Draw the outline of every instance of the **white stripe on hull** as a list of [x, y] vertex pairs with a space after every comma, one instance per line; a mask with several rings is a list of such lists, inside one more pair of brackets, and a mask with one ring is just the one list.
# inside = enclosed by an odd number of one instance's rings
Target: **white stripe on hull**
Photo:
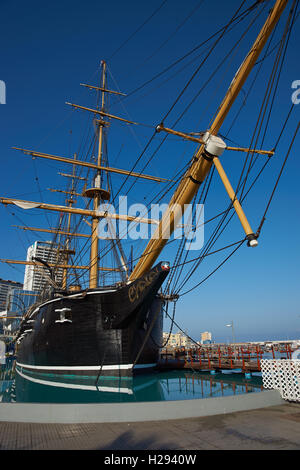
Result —
[[58, 387], [63, 388], [76, 389], [94, 391], [121, 393], [133, 394], [133, 391], [131, 389], [123, 387], [113, 387], [93, 386], [74, 384], [68, 384], [60, 382], [55, 382], [37, 379], [26, 375], [22, 373], [17, 369], [16, 370], [19, 375], [27, 380], [40, 384], [50, 386]]
[[[92, 370], [96, 371], [105, 370], [119, 370], [124, 369], [126, 370], [132, 368], [133, 364], [106, 365], [102, 366], [44, 366], [32, 365], [24, 364], [16, 362], [17, 366], [29, 369], [48, 370], [50, 371], [57, 370], [75, 371], [78, 370], [82, 371], [87, 370], [85, 371]], [[136, 364], [133, 369], [147, 368], [156, 366], [156, 362], [152, 364]]]

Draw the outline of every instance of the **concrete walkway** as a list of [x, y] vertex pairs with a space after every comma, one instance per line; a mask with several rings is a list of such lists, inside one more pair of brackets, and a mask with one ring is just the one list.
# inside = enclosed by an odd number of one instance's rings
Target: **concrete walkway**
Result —
[[300, 404], [294, 403], [287, 403], [281, 405], [247, 411], [242, 411], [220, 415], [177, 420], [137, 422], [132, 423], [52, 424], [16, 423], [0, 422], [0, 450], [7, 450], [171, 450], [300, 450]]

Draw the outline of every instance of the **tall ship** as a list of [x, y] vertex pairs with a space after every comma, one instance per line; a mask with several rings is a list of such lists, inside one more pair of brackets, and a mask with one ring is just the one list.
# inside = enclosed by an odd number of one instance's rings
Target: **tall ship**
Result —
[[[108, 108], [109, 98], [123, 99], [123, 93], [108, 85], [107, 61], [102, 61], [97, 84], [80, 84], [95, 94], [95, 107], [90, 107], [67, 102], [72, 108], [92, 117], [91, 128], [91, 150], [87, 158], [80, 158], [76, 153], [72, 158], [16, 147], [16, 149], [35, 159], [43, 159], [53, 164], [69, 166], [71, 172], [61, 175], [68, 183], [65, 188], [52, 190], [64, 195], [65, 205], [0, 197], [0, 202], [5, 205], [13, 205], [28, 211], [36, 209], [58, 213], [57, 227], [19, 227], [36, 233], [53, 234], [51, 257], [47, 260], [35, 255], [25, 261], [2, 259], [3, 262], [37, 268], [44, 282], [37, 299], [24, 314], [16, 338], [17, 370], [22, 374], [104, 377], [130, 377], [134, 374], [151, 370], [157, 366], [160, 350], [163, 344], [163, 319], [180, 298], [178, 287], [180, 276], [185, 276], [184, 281], [197, 273], [196, 286], [200, 284], [198, 267], [205, 257], [213, 253], [214, 241], [221, 233], [226, 223], [235, 214], [240, 222], [238, 240], [228, 244], [217, 251], [227, 250], [222, 265], [243, 245], [247, 244], [250, 249], [256, 247], [268, 207], [257, 230], [253, 229], [244, 211], [242, 203], [260, 175], [259, 171], [251, 181], [253, 166], [257, 159], [271, 160], [276, 150], [276, 135], [273, 148], [255, 148], [259, 139], [253, 138], [250, 146], [232, 145], [221, 132], [222, 125], [253, 69], [272, 49], [271, 38], [283, 14], [285, 23], [279, 45], [273, 53], [274, 61], [265, 95], [269, 104], [275, 91], [284, 53], [295, 20], [298, 1], [277, 0], [265, 18], [263, 26], [236, 72], [223, 99], [213, 116], [209, 116], [207, 129], [187, 132], [165, 126], [166, 119], [153, 124], [153, 134], [190, 142], [196, 148], [180, 170], [176, 169], [172, 178], [151, 175], [136, 170], [136, 166], [125, 169], [110, 166], [107, 155], [108, 129], [116, 124], [135, 127], [139, 123], [111, 113]], [[160, 188], [155, 202], [167, 201], [165, 211], [155, 219], [142, 213], [131, 215], [113, 210], [118, 196], [113, 189], [113, 178], [115, 174], [127, 180], [157, 183]], [[205, 203], [213, 177], [220, 179], [227, 193], [228, 204], [226, 209], [217, 215], [217, 228], [200, 253], [183, 249], [192, 239], [189, 234], [202, 224], [201, 213], [195, 211]], [[123, 223], [151, 228], [151, 238], [145, 242], [141, 254], [136, 249], [135, 240], [128, 244], [126, 253], [120, 228]], [[229, 151], [246, 157], [238, 186], [234, 188], [222, 165], [223, 156]], [[214, 38], [208, 56], [218, 41], [226, 41], [224, 34], [256, 8], [261, 8], [264, 2], [258, 1], [250, 8], [243, 10], [241, 6], [230, 21]], [[174, 242], [178, 242], [173, 259], [165, 258], [165, 248]], [[257, 111], [267, 113], [266, 104], [257, 103]], [[175, 236], [179, 228], [184, 229], [184, 236], [178, 241]], [[84, 265], [78, 263], [88, 253], [89, 261]], [[191, 208], [190, 222], [182, 216]], [[283, 131], [288, 123], [288, 117], [283, 116]], [[89, 232], [79, 230], [83, 225]], [[122, 194], [122, 184], [117, 194]], [[191, 77], [182, 91], [188, 87]], [[157, 173], [161, 174], [158, 162]], [[57, 256], [53, 260], [53, 249]], [[142, 162], [143, 152], [138, 159]], [[108, 259], [114, 260], [109, 266]]]

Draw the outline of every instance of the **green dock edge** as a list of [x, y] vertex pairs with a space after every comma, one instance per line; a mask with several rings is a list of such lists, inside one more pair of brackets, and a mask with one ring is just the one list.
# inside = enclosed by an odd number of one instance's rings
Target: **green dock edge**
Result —
[[194, 418], [224, 414], [240, 411], [244, 411], [281, 405], [285, 403], [277, 389], [259, 392], [225, 397], [217, 397], [201, 399], [156, 402], [83, 404], [49, 404], [27, 403], [0, 403], [0, 422], [51, 423], [102, 423], [156, 421], [178, 419]]

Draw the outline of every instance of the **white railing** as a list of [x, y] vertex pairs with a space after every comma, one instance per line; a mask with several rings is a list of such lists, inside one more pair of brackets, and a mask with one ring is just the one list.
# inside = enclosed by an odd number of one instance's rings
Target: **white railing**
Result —
[[262, 359], [261, 364], [262, 379], [264, 388], [279, 390], [282, 398], [286, 400], [300, 402], [300, 359], [282, 359], [278, 360]]

